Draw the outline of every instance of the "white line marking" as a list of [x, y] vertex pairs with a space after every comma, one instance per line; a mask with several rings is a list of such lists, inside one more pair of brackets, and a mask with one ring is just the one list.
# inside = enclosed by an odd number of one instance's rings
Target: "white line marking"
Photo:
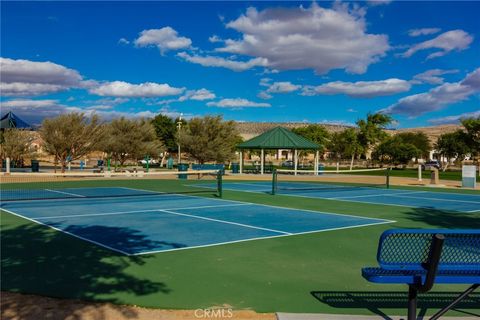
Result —
[[463, 200], [450, 199], [434, 198], [427, 198], [408, 196], [403, 196], [403, 194], [393, 194], [389, 196], [397, 197], [410, 198], [414, 199], [431, 200], [444, 201], [455, 202], [470, 203], [479, 204], [480, 206], [480, 202], [475, 201]]
[[385, 224], [395, 222], [397, 221], [385, 221], [383, 222], [371, 223], [351, 226], [334, 228], [317, 230], [303, 232], [291, 234], [270, 236], [261, 237], [230, 241], [210, 244], [205, 245], [191, 246], [187, 247], [170, 249], [162, 250], [149, 251], [132, 254], [136, 256], [141, 255], [161, 253], [184, 250], [204, 248], [223, 245], [245, 242], [251, 241], [272, 239], [276, 238], [297, 236], [298, 235], [303, 235], [307, 234], [318, 233], [348, 229], [377, 225]]
[[1, 210], [19, 217], [30, 221], [43, 226], [49, 227], [57, 231], [62, 232], [69, 235], [82, 240], [92, 243], [110, 250], [129, 256], [133, 254], [131, 254], [126, 252], [106, 245], [87, 238], [82, 237], [64, 230], [58, 228], [51, 225], [45, 224], [39, 221], [23, 216], [12, 211], [7, 209], [1, 208]]
[[180, 213], [172, 211], [166, 210], [158, 210], [159, 212], [163, 212], [171, 214], [176, 215], [194, 218], [204, 220], [222, 223], [226, 224], [230, 224], [244, 227], [261, 230], [288, 235], [292, 235], [292, 233], [287, 232], [278, 230], [260, 227], [239, 223], [229, 221], [210, 218], [188, 214]]
[[480, 210], [473, 210], [469, 211], [466, 212], [471, 213], [480, 212]]
[[63, 194], [67, 195], [71, 195], [77, 197], [84, 198], [87, 196], [72, 193], [66, 192], [55, 190], [47, 189], [43, 189], [50, 192], [51, 192]]
[[365, 195], [351, 196], [334, 197], [330, 197], [322, 198], [323, 199], [335, 200], [336, 199], [341, 199], [360, 198], [370, 197], [381, 196], [390, 196], [408, 194], [415, 194], [425, 192], [427, 191], [414, 191], [415, 192], [396, 193], [398, 194], [392, 193], [374, 194]]
[[47, 219], [66, 218], [81, 217], [100, 216], [117, 215], [137, 213], [143, 213], [156, 212], [164, 210], [181, 210], [194, 209], [215, 208], [222, 207], [245, 206], [251, 204], [230, 204], [228, 205], [210, 205], [206, 206], [184, 207], [180, 207], [161, 209], [150, 209], [130, 211], [109, 212], [105, 213], [83, 214], [68, 215], [56, 216], [49, 216], [37, 217], [34, 219]]

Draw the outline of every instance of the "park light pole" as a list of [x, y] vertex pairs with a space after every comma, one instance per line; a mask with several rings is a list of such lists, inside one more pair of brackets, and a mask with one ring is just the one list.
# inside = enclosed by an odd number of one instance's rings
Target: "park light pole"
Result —
[[183, 113], [181, 113], [179, 119], [177, 123], [177, 136], [178, 154], [178, 163], [177, 165], [181, 163], [181, 149], [180, 142], [178, 138], [179, 137], [182, 124], [182, 119]]

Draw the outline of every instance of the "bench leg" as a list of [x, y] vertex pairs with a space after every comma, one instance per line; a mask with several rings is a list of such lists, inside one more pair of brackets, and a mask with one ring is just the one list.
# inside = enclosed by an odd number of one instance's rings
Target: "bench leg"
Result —
[[450, 304], [439, 311], [429, 319], [432, 320], [436, 320], [438, 319], [451, 309], [458, 303], [463, 299], [466, 297], [480, 286], [480, 284], [474, 284], [461, 294], [453, 301]]
[[416, 315], [417, 305], [417, 290], [414, 285], [410, 285], [409, 287], [408, 300], [408, 320], [416, 320], [417, 314]]

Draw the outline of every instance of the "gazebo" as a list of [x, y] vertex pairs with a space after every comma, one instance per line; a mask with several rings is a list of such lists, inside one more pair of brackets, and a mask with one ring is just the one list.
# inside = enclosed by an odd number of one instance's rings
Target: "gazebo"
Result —
[[32, 126], [27, 123], [14, 114], [14, 113], [10, 111], [0, 118], [0, 129], [4, 130], [5, 129], [10, 129], [14, 128], [21, 129], [32, 129]]
[[315, 173], [318, 173], [319, 153], [320, 146], [313, 142], [303, 137], [298, 135], [283, 127], [276, 127], [260, 135], [242, 143], [236, 146], [240, 151], [240, 173], [243, 173], [243, 150], [261, 150], [261, 162], [260, 173], [264, 175], [265, 159], [265, 150], [270, 150], [289, 149], [294, 151], [294, 169], [295, 175], [297, 174], [298, 164], [298, 150], [315, 150], [315, 156], [314, 167]]

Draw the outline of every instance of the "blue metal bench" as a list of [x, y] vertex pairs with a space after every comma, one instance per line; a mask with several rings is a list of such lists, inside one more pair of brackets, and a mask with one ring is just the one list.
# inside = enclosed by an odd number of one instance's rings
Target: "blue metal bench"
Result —
[[409, 285], [408, 302], [408, 320], [416, 320], [417, 294], [430, 291], [435, 283], [450, 284], [470, 284], [471, 286], [448, 305], [431, 317], [430, 320], [434, 320], [439, 318], [480, 286], [480, 230], [432, 230], [392, 229], [384, 232], [380, 238], [377, 257], [380, 268], [362, 268], [362, 276], [368, 281], [377, 283], [400, 284], [405, 284]]

